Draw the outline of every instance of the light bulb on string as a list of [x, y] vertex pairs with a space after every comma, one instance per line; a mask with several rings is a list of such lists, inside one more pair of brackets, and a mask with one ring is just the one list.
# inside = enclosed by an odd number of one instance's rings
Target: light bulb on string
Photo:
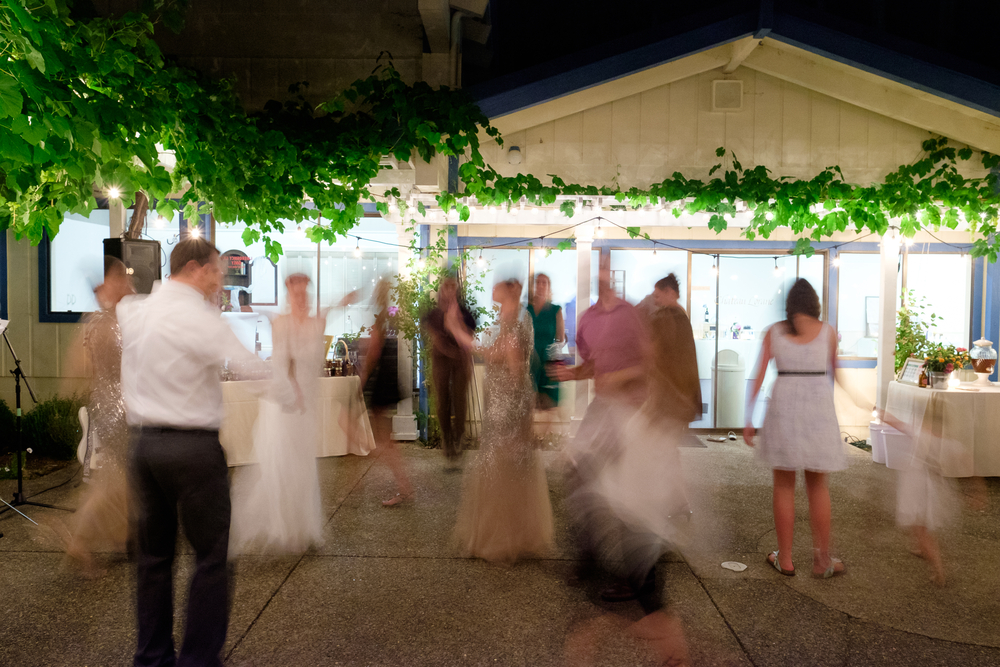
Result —
[[774, 259], [774, 274], [776, 277], [781, 275], [781, 270], [777, 263], [777, 256], [775, 256]]
[[114, 199], [119, 199], [121, 195], [121, 192], [119, 188], [113, 186], [108, 189], [108, 194], [109, 198]]
[[201, 233], [199, 227], [195, 227], [190, 229], [190, 236], [194, 238], [199, 238]]
[[361, 257], [362, 253], [360, 246], [360, 242], [359, 237], [356, 237], [356, 247], [353, 252], [354, 257]]
[[482, 251], [480, 248], [480, 252], [478, 257], [476, 261], [476, 264], [480, 267], [482, 267], [485, 263], [485, 261], [482, 255]]
[[841, 263], [840, 257], [838, 256], [839, 257], [834, 257], [831, 261], [831, 265], [834, 267], [839, 267]]
[[425, 262], [423, 258], [422, 258], [417, 261], [416, 265], [419, 270], [423, 270], [425, 266]]

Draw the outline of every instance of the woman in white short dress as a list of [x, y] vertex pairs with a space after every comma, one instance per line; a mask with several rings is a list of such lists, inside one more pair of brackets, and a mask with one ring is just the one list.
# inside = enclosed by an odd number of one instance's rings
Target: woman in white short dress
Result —
[[794, 506], [796, 472], [804, 469], [814, 550], [813, 577], [827, 578], [844, 573], [844, 563], [829, 555], [831, 508], [827, 477], [829, 472], [844, 469], [847, 464], [835, 411], [832, 375], [836, 367], [837, 339], [832, 328], [819, 320], [821, 310], [818, 296], [808, 281], [799, 278], [788, 292], [786, 303], [787, 319], [772, 326], [765, 335], [755, 381], [752, 386], [743, 438], [753, 448], [755, 430], [751, 423], [752, 407], [759, 392], [769, 363], [774, 358], [778, 373], [765, 419], [762, 438], [757, 449], [759, 458], [773, 469], [773, 503], [778, 550], [768, 554], [767, 561], [782, 574], [791, 576], [795, 573], [792, 561], [792, 544], [795, 515]]

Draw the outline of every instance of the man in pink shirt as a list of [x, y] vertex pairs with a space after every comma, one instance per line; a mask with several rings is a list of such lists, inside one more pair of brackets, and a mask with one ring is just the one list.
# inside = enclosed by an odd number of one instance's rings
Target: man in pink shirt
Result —
[[[556, 368], [557, 378], [564, 381], [594, 379], [596, 397], [588, 408], [577, 434], [566, 450], [572, 465], [568, 481], [568, 504], [575, 523], [582, 563], [575, 579], [589, 576], [597, 555], [596, 533], [604, 529], [599, 523], [609, 521], [591, 489], [603, 466], [616, 459], [627, 444], [621, 430], [647, 398], [647, 380], [651, 358], [651, 346], [645, 322], [636, 308], [617, 296], [611, 284], [609, 261], [602, 257], [599, 274], [599, 299], [580, 318], [577, 335], [577, 348], [583, 363], [577, 366]], [[628, 576], [629, 584], [620, 584], [602, 592], [602, 597], [610, 602], [638, 598], [648, 613], [660, 608], [659, 596], [649, 571]]]

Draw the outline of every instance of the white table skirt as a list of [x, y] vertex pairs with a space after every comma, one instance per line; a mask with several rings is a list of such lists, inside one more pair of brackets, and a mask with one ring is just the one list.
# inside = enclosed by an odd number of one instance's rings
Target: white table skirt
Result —
[[915, 455], [932, 461], [940, 466], [940, 473], [947, 477], [1000, 476], [1000, 387], [983, 388], [975, 392], [957, 389], [937, 390], [893, 382], [889, 386], [886, 413], [910, 427], [917, 437]]
[[[372, 430], [359, 389], [360, 379], [356, 376], [320, 378], [319, 387], [321, 410], [321, 438], [316, 457], [340, 456], [350, 454], [364, 456], [374, 450], [375, 446]], [[254, 463], [253, 446], [253, 427], [258, 415], [258, 401], [267, 381], [231, 381], [223, 383], [224, 418], [220, 432], [221, 443], [226, 453], [229, 467]], [[347, 408], [358, 414], [360, 442], [349, 442], [347, 435], [340, 426], [340, 414]]]

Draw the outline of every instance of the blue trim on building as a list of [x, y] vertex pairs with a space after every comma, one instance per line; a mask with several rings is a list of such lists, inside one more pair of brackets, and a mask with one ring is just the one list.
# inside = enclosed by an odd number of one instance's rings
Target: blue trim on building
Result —
[[[1000, 265], [987, 263], [986, 284], [986, 305], [984, 315], [986, 324], [985, 337], [994, 342], [994, 349], [1000, 348]], [[990, 379], [997, 382], [999, 368], [995, 368], [994, 372]], [[979, 339], [975, 330], [972, 337]]]
[[[428, 442], [429, 402], [426, 370], [420, 350], [422, 343], [420, 338], [418, 338], [415, 352], [419, 361], [417, 368], [417, 379], [419, 391], [418, 402], [418, 409], [423, 418], [418, 420], [418, 428], [420, 437], [424, 442]], [[421, 223], [418, 227], [420, 248], [427, 247], [429, 239], [429, 225]]]
[[660, 35], [666, 30], [677, 31], [661, 39], [647, 31], [496, 79], [467, 89], [488, 117], [496, 118], [670, 62], [752, 35], [757, 38], [767, 37], [880, 76], [994, 116], [1000, 116], [1000, 86], [962, 71], [987, 68], [972, 66], [945, 54], [872, 31], [860, 36], [830, 26], [831, 18], [793, 6], [774, 8], [772, 0], [761, 0], [756, 10], [702, 25], [658, 27]]
[[0, 230], [0, 284], [0, 315], [0, 319], [8, 320], [8, 296], [9, 278], [7, 270], [7, 230]]
[[877, 368], [877, 360], [873, 358], [847, 359], [840, 358], [837, 362], [838, 367], [843, 368], [850, 368], [873, 369]]

